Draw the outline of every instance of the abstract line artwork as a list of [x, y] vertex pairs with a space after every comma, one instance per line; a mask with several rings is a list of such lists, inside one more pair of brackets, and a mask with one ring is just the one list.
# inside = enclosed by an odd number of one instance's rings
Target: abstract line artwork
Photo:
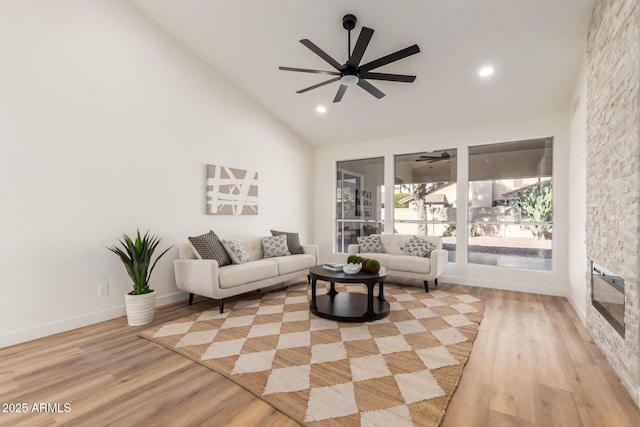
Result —
[[207, 165], [206, 196], [206, 204], [207, 214], [212, 215], [258, 215], [258, 172], [249, 170], [240, 169], [217, 165]]

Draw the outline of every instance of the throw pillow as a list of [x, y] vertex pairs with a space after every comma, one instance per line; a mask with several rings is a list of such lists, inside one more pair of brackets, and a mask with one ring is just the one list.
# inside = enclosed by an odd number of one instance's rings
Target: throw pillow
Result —
[[369, 253], [384, 253], [382, 246], [379, 236], [375, 235], [371, 235], [367, 236], [360, 236], [356, 238], [360, 247], [360, 252]]
[[401, 250], [402, 250], [416, 256], [423, 257], [428, 257], [434, 248], [435, 250], [435, 245], [425, 239], [414, 236], [401, 246]]
[[278, 231], [272, 229], [271, 232], [272, 236], [285, 235], [287, 239], [287, 245], [288, 249], [291, 254], [303, 254], [303, 249], [300, 243], [299, 237], [298, 233]]
[[222, 242], [230, 257], [234, 265], [235, 264], [240, 264], [245, 263], [249, 261], [249, 257], [248, 253], [244, 247], [237, 241], [233, 240], [227, 240], [223, 239]]
[[262, 239], [262, 243], [264, 255], [264, 258], [292, 255], [291, 254], [288, 249], [287, 244], [287, 235], [277, 235], [279, 236], [265, 237]]
[[222, 266], [231, 264], [231, 260], [217, 235], [212, 230], [210, 232], [202, 235], [188, 238], [194, 250], [197, 257], [201, 259], [213, 259], [217, 261], [219, 266]]

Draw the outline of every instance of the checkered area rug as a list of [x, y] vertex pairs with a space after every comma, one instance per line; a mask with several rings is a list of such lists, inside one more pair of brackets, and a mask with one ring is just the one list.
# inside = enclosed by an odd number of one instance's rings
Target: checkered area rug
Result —
[[[316, 316], [309, 311], [310, 287], [304, 283], [268, 293], [246, 295], [234, 302], [230, 301], [223, 314], [215, 309], [191, 315], [141, 332], [141, 336], [179, 353], [229, 378], [301, 424], [312, 426], [436, 426], [440, 424], [449, 401], [459, 381], [484, 311], [484, 302], [474, 296], [437, 290], [426, 293], [419, 287], [401, 286], [385, 283], [385, 299], [390, 302], [391, 312], [388, 317], [373, 322], [361, 323], [338, 322]], [[365, 292], [365, 285], [337, 285], [337, 291]], [[318, 294], [325, 293], [323, 282], [318, 282]]]

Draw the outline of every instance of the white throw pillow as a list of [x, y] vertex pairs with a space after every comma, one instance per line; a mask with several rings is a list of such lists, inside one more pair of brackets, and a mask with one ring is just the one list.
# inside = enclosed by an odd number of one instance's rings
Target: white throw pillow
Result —
[[367, 236], [360, 236], [356, 238], [360, 247], [360, 252], [365, 253], [382, 253], [384, 252], [379, 236], [375, 235], [371, 235]]
[[234, 265], [235, 264], [240, 264], [245, 263], [249, 261], [249, 257], [248, 253], [244, 247], [238, 242], [234, 240], [224, 240], [223, 238], [222, 242], [224, 247], [228, 253]]
[[291, 255], [288, 248], [287, 243], [287, 235], [279, 235], [277, 236], [265, 237], [262, 239], [262, 243], [264, 258], [266, 258]]
[[434, 248], [435, 250], [435, 245], [425, 239], [414, 236], [401, 246], [401, 250], [402, 250], [416, 256], [423, 257], [428, 257]]

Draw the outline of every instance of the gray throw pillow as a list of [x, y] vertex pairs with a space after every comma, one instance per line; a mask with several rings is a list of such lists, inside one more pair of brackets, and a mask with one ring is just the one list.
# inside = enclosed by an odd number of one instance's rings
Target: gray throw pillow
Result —
[[416, 256], [423, 257], [428, 257], [434, 248], [435, 250], [435, 245], [425, 239], [414, 236], [401, 246], [401, 250], [402, 250]]
[[288, 249], [291, 254], [303, 254], [303, 249], [300, 243], [299, 237], [298, 233], [290, 232], [285, 232], [281, 231], [271, 230], [272, 236], [285, 235], [287, 240], [287, 245]]
[[202, 235], [188, 238], [200, 259], [213, 259], [217, 261], [219, 266], [222, 266], [231, 264], [231, 260], [228, 254], [217, 235], [212, 231]]
[[287, 244], [287, 239], [285, 235], [278, 235], [280, 236], [264, 237], [262, 240], [262, 244], [263, 248], [264, 258], [292, 255], [291, 254], [288, 249]]
[[382, 246], [379, 236], [375, 235], [371, 235], [367, 236], [360, 236], [356, 238], [360, 247], [360, 252], [367, 253], [384, 253]]
[[248, 253], [244, 247], [238, 242], [234, 240], [227, 240], [223, 239], [222, 242], [229, 255], [231, 259], [234, 264], [240, 264], [245, 263], [249, 261], [249, 257]]

